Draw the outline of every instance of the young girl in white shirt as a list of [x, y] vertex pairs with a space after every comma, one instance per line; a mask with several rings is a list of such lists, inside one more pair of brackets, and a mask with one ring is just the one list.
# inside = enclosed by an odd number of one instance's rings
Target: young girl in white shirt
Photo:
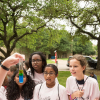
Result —
[[8, 100], [32, 100], [33, 98], [33, 93], [35, 85], [34, 81], [33, 81], [29, 75], [28, 76], [26, 72], [24, 69], [23, 83], [20, 83], [19, 80], [19, 72], [18, 74], [19, 70], [17, 70], [12, 77], [10, 82], [9, 83], [7, 87], [7, 93], [6, 91], [7, 99]]
[[99, 89], [98, 82], [93, 78], [89, 77], [86, 75], [85, 74], [86, 67], [87, 63], [86, 59], [81, 55], [75, 54], [77, 55], [75, 55], [71, 58], [69, 62], [70, 72], [72, 76], [68, 77], [66, 83], [67, 95], [68, 93], [69, 100], [90, 100], [99, 99]]
[[41, 84], [36, 85], [34, 92], [34, 100], [68, 100], [68, 96], [67, 96], [65, 87], [61, 85], [57, 82], [55, 80], [58, 75], [58, 69], [55, 65], [51, 64], [50, 64], [46, 65], [46, 66], [44, 70], [44, 77], [46, 81], [47, 82], [45, 82]]
[[36, 85], [44, 82], [45, 81], [43, 73], [44, 69], [47, 64], [45, 55], [41, 52], [35, 52], [31, 54], [29, 58], [29, 63], [30, 67], [28, 71], [27, 70], [28, 75], [30, 75], [32, 79], [32, 81], [33, 79]]

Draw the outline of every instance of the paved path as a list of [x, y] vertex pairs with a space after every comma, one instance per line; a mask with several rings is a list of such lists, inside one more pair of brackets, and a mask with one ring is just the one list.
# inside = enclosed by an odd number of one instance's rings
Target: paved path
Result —
[[[59, 71], [69, 71], [69, 67], [67, 65], [67, 60], [65, 60], [57, 59], [58, 63], [58, 65], [57, 66]], [[88, 70], [89, 69], [94, 69], [90, 67], [85, 68]], [[50, 59], [53, 61], [55, 61], [55, 59]], [[55, 65], [56, 65], [56, 64], [55, 63]]]
[[[57, 66], [59, 71], [69, 71], [69, 67], [67, 67], [67, 60], [65, 60], [57, 59], [58, 63], [58, 65]], [[56, 60], [52, 59], [50, 60], [54, 61]]]

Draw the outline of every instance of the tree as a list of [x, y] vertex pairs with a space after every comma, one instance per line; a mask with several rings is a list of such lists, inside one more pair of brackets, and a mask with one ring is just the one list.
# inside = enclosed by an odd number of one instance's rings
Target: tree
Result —
[[73, 40], [73, 54], [77, 54], [90, 55], [94, 55], [95, 54], [95, 50], [94, 50], [92, 42], [89, 40], [85, 41], [84, 45], [82, 42], [82, 38], [84, 37], [74, 37]]
[[71, 41], [70, 36], [67, 31], [63, 30], [59, 30], [50, 28], [49, 29], [47, 28], [43, 28], [41, 29], [36, 33], [38, 34], [33, 35], [35, 34], [31, 34], [31, 38], [29, 35], [24, 37], [24, 38], [18, 41], [17, 44], [18, 46], [19, 44], [21, 48], [22, 47], [30, 49], [30, 52], [33, 51], [31, 52], [36, 51], [40, 51], [45, 53], [46, 54], [50, 54], [50, 51], [54, 51], [56, 49], [58, 51], [70, 51], [71, 43], [70, 43]]
[[[45, 24], [51, 20], [52, 19], [45, 20], [45, 18], [43, 18], [43, 14], [38, 12], [42, 11], [40, 10], [44, 8], [45, 8], [46, 5], [41, 3], [40, 1], [36, 0], [0, 0], [0, 15], [1, 13], [0, 18], [0, 46], [1, 44], [0, 51], [3, 55], [4, 56], [0, 56], [0, 59], [4, 59], [10, 55], [13, 50], [16, 46], [16, 43], [25, 36], [28, 35], [33, 34], [37, 34], [37, 31], [43, 27], [47, 25]], [[2, 46], [6, 48], [6, 51], [4, 51], [1, 47], [2, 47]]]
[[[83, 0], [49, 0], [53, 3], [54, 1], [54, 8], [55, 14], [54, 14], [50, 16], [48, 16], [47, 11], [45, 17], [47, 17], [48, 18], [53, 16], [55, 18], [60, 18], [67, 19], [66, 23], [73, 27], [77, 28], [76, 29], [73, 33], [72, 36], [77, 35], [83, 34], [87, 36], [88, 39], [93, 39], [98, 41], [98, 59], [97, 68], [100, 69], [100, 61], [99, 63], [100, 57], [100, 33], [99, 29], [100, 25], [100, 4], [99, 0], [85, 0], [87, 1]], [[53, 6], [52, 7], [53, 9]], [[71, 23], [68, 23], [69, 22]]]

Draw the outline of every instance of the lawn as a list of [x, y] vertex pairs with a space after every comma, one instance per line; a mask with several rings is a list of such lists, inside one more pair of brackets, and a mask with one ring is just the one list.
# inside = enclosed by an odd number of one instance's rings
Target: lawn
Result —
[[48, 58], [47, 63], [48, 64], [55, 64], [55, 61], [49, 60]]
[[[66, 82], [67, 78], [71, 75], [69, 71], [59, 71], [58, 80], [60, 84], [66, 87]], [[98, 82], [99, 84], [99, 90], [100, 88], [100, 71], [93, 71], [96, 73]], [[86, 75], [90, 76], [89, 75], [89, 70], [87, 70], [86, 73]], [[97, 75], [97, 73], [98, 73], [98, 74]]]

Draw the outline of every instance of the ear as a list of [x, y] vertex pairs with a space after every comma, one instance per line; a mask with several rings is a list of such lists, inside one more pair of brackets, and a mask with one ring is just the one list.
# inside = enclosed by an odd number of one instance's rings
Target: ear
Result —
[[55, 76], [58, 77], [58, 74]]
[[86, 66], [83, 66], [83, 72], [86, 68]]

